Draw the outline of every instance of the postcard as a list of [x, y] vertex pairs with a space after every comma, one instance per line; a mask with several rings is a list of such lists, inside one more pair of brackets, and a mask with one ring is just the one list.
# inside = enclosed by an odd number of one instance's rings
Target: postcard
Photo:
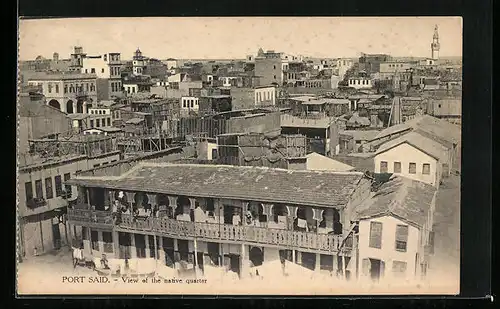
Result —
[[19, 18], [17, 188], [17, 295], [177, 295], [366, 295], [459, 294], [460, 277], [460, 202], [462, 74], [462, 18], [456, 17], [288, 17], [36, 18]]

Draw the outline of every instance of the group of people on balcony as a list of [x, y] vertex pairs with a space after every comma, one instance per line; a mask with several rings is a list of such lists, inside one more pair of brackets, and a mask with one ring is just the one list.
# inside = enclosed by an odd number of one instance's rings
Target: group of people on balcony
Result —
[[[305, 232], [328, 234], [342, 234], [342, 227], [338, 211], [334, 209], [318, 210], [305, 207], [296, 207], [295, 211], [291, 208], [281, 204], [264, 204], [257, 202], [248, 202], [245, 207], [237, 205], [222, 205], [218, 208], [211, 199], [199, 199], [183, 197], [169, 197], [162, 195], [154, 195], [143, 193], [132, 193], [120, 191], [115, 191], [111, 206], [105, 206], [105, 210], [112, 208], [112, 217], [115, 225], [119, 225], [122, 221], [122, 215], [132, 215], [134, 221], [154, 217], [163, 217], [181, 221], [211, 223], [217, 224], [221, 223], [239, 226], [243, 225], [276, 229], [286, 229]], [[175, 207], [171, 207], [171, 202], [175, 202]]]

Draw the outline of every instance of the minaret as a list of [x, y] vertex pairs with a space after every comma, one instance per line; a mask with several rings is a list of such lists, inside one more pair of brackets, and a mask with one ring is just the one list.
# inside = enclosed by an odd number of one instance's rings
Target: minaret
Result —
[[431, 44], [431, 58], [434, 60], [438, 60], [439, 58], [439, 53], [440, 47], [439, 40], [438, 27], [436, 24], [434, 31], [433, 40]]

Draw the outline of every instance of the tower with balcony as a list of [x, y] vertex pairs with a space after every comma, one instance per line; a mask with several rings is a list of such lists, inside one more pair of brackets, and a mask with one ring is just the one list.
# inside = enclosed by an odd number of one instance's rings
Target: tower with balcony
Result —
[[440, 47], [438, 30], [438, 26], [436, 24], [434, 31], [433, 39], [431, 45], [431, 58], [434, 60], [439, 60], [439, 55]]

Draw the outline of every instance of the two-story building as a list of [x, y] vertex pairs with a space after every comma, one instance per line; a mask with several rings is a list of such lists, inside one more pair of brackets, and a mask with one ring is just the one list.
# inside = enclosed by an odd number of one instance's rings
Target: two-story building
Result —
[[393, 177], [384, 183], [372, 194], [371, 198], [365, 200], [355, 211], [356, 220], [359, 224], [358, 241], [359, 255], [357, 268], [359, 279], [383, 282], [398, 285], [408, 283], [413, 283], [425, 276], [429, 265], [429, 255], [433, 253], [433, 237], [432, 228], [434, 219], [436, 188], [428, 184], [402, 177]]
[[[32, 256], [49, 252], [71, 243], [69, 227], [66, 220], [66, 209], [69, 202], [76, 198], [77, 192], [75, 187], [67, 186], [63, 183], [74, 176], [76, 172], [90, 169], [116, 161], [120, 160], [120, 153], [116, 149], [110, 137], [83, 136], [78, 140], [72, 140], [59, 141], [51, 139], [31, 140], [31, 152], [18, 155], [18, 180], [19, 184], [18, 193], [19, 237], [19, 253], [24, 259]], [[47, 158], [47, 151], [54, 151]]]
[[41, 87], [43, 95], [47, 98], [45, 103], [68, 114], [78, 113], [82, 114], [87, 112], [90, 107], [97, 102], [97, 76], [93, 74], [63, 73], [43, 73], [36, 76], [32, 76], [28, 82], [29, 85]]
[[117, 164], [81, 173], [64, 184], [79, 186], [78, 203], [68, 212], [70, 224], [82, 230], [84, 254], [89, 257], [100, 257], [105, 253], [108, 259], [128, 260], [131, 265], [139, 259], [152, 258], [162, 265], [177, 269], [180, 276], [193, 271], [202, 275], [205, 268], [225, 266], [227, 271], [232, 271], [243, 277], [256, 273], [256, 268], [278, 260], [296, 263], [315, 271], [337, 271], [347, 264], [338, 262], [343, 255], [345, 259], [356, 259], [352, 248], [356, 246], [350, 217], [352, 210], [369, 196], [371, 182], [362, 173], [356, 172], [295, 171], [254, 167], [152, 163], [143, 162], [127, 170]]
[[107, 53], [102, 55], [92, 56], [88, 55], [83, 59], [81, 71], [82, 74], [94, 74], [97, 76], [98, 90], [98, 100], [107, 100], [121, 96], [122, 92], [121, 70], [122, 64], [120, 53]]

